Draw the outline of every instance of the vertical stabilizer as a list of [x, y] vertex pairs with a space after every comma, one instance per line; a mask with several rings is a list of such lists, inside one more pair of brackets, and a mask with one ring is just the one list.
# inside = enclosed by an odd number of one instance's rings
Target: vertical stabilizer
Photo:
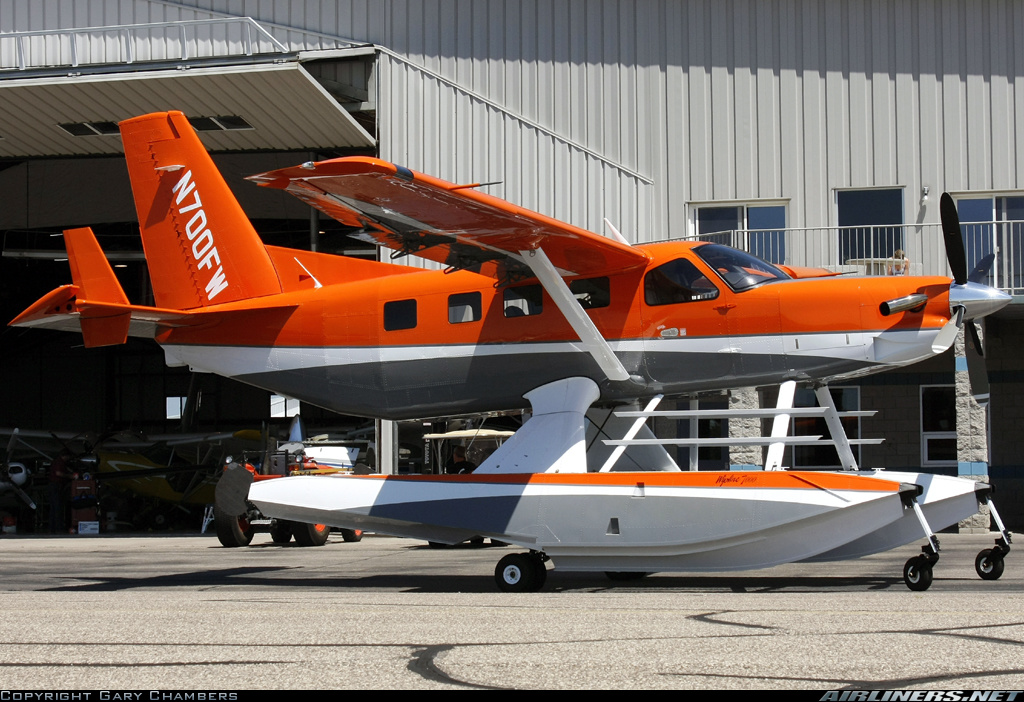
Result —
[[[73, 280], [79, 300], [105, 304], [111, 306], [101, 309], [85, 305], [79, 311], [79, 320], [85, 346], [89, 348], [111, 345], [123, 344], [127, 339], [130, 323], [129, 301], [116, 277], [91, 228], [79, 228], [64, 231], [64, 238]], [[110, 307], [123, 305], [125, 309], [111, 309]]]
[[90, 301], [128, 305], [129, 302], [106, 257], [99, 245], [90, 227], [65, 230], [64, 237], [73, 282], [79, 289], [79, 297]]
[[264, 246], [185, 116], [179, 111], [146, 115], [121, 122], [120, 128], [156, 304], [162, 308], [190, 309], [279, 293], [281, 289], [276, 271]]

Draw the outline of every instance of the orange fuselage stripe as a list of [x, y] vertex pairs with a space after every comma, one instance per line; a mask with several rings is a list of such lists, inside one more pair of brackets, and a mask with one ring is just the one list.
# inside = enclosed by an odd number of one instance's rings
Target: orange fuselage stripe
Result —
[[853, 491], [895, 492], [899, 490], [899, 482], [871, 477], [825, 472], [776, 471], [683, 472], [550, 473], [421, 475], [391, 476], [385, 475], [343, 476], [347, 478], [425, 483], [491, 484], [571, 486], [575, 485], [596, 486], [641, 486], [650, 487], [772, 489], [819, 489]]
[[[307, 268], [324, 287], [314, 290], [314, 281], [295, 263], [282, 278], [288, 292], [206, 308], [208, 322], [164, 331], [157, 337], [161, 343], [182, 344], [297, 347], [314, 346], [340, 347], [415, 346], [573, 341], [578, 338], [545, 292], [542, 313], [530, 316], [504, 317], [504, 288], [495, 289], [493, 279], [468, 272], [421, 271], [402, 266], [337, 258], [334, 271], [324, 256], [314, 256]], [[720, 292], [716, 299], [649, 307], [643, 300], [643, 270], [635, 269], [610, 277], [611, 305], [587, 311], [606, 340], [658, 339], [665, 328], [678, 329], [683, 337], [726, 337], [940, 328], [948, 319], [948, 278], [878, 277], [813, 278], [767, 284], [735, 294], [708, 269], [708, 278], [715, 280]], [[383, 307], [387, 302], [408, 299], [417, 300], [417, 327], [392, 331], [383, 330]], [[481, 294], [481, 320], [462, 323], [449, 323], [449, 295], [470, 292]], [[877, 309], [880, 302], [920, 291], [930, 295], [924, 312], [905, 312], [885, 317]], [[644, 246], [652, 260], [648, 269], [684, 255], [707, 271], [686, 242]], [[275, 249], [272, 256], [282, 268], [287, 256]], [[217, 314], [246, 310], [256, 315]], [[344, 283], [347, 267], [354, 274]], [[303, 262], [303, 252], [295, 252], [295, 257]]]

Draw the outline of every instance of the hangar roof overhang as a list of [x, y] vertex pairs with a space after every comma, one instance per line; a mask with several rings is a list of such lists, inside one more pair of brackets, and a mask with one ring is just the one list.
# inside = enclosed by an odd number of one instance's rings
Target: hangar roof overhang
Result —
[[154, 111], [180, 110], [190, 117], [240, 116], [251, 128], [199, 132], [207, 148], [213, 151], [374, 149], [376, 141], [323, 86], [304, 69], [298, 57], [244, 65], [163, 68], [159, 69], [7, 79], [0, 80], [0, 158], [21, 158], [115, 154], [123, 152], [118, 133], [72, 136], [59, 124], [115, 122]]

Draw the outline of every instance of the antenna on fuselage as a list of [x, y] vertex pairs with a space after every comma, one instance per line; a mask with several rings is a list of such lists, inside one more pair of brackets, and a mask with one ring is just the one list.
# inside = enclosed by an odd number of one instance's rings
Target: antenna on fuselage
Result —
[[623, 244], [627, 246], [632, 246], [623, 236], [614, 225], [610, 222], [608, 218], [604, 218], [603, 220], [606, 226], [612, 234], [612, 238]]

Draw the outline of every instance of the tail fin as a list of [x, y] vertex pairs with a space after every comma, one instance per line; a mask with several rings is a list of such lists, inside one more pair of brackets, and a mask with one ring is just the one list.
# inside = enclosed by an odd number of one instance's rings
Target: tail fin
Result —
[[91, 229], [89, 227], [67, 230], [63, 233], [74, 285], [78, 287], [78, 297], [92, 301], [128, 305], [129, 301], [107, 260]]
[[[129, 301], [90, 228], [65, 230], [64, 236], [73, 282], [77, 289], [77, 297], [82, 301], [129, 306]], [[129, 309], [87, 309], [81, 309], [80, 324], [85, 346], [90, 348], [100, 346], [123, 344], [127, 339], [131, 318]]]
[[185, 310], [278, 293], [282, 291], [277, 273], [264, 246], [185, 116], [181, 112], [173, 111], [142, 116], [119, 123], [156, 304], [160, 307]]

